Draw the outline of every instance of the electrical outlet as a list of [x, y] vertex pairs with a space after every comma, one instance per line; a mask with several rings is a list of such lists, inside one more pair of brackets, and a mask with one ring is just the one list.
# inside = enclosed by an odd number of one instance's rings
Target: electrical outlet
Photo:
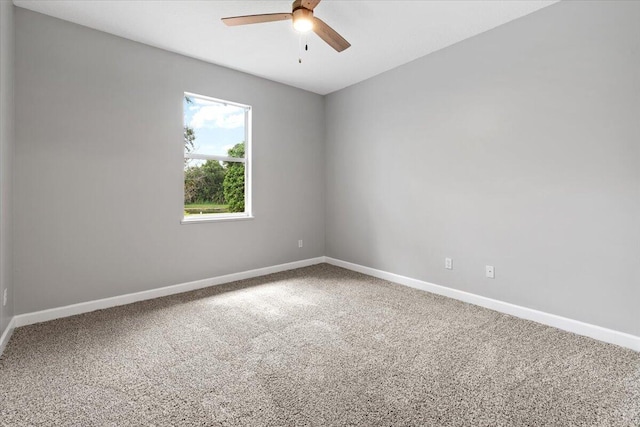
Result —
[[298, 241], [298, 247], [301, 248], [303, 247], [303, 240], [301, 239], [299, 240]]
[[3, 306], [6, 306], [7, 302], [8, 294], [8, 290], [6, 287], [3, 292]]
[[486, 265], [486, 277], [489, 278], [495, 278], [495, 274], [494, 267], [492, 266]]
[[445, 268], [451, 270], [452, 270], [452, 258], [445, 258]]

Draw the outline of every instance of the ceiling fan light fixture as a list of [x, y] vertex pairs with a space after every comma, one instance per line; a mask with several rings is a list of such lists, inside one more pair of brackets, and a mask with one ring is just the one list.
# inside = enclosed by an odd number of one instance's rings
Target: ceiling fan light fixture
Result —
[[246, 25], [288, 20], [292, 20], [294, 29], [302, 33], [312, 31], [326, 43], [338, 52], [341, 52], [350, 47], [350, 43], [321, 19], [314, 17], [314, 10], [322, 0], [294, 0], [292, 4], [292, 13], [273, 13], [230, 17], [222, 18], [223, 23], [228, 26]]
[[307, 32], [313, 29], [313, 11], [304, 8], [300, 8], [293, 11], [293, 25], [295, 30], [302, 33]]

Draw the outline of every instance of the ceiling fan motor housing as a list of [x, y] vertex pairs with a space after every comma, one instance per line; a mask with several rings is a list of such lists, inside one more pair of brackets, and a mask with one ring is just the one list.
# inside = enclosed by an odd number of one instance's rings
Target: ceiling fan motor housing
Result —
[[295, 9], [294, 9], [292, 14], [293, 16], [293, 24], [295, 28], [298, 28], [301, 23], [304, 28], [305, 24], [311, 26], [307, 29], [311, 29], [313, 22], [313, 11], [301, 6]]

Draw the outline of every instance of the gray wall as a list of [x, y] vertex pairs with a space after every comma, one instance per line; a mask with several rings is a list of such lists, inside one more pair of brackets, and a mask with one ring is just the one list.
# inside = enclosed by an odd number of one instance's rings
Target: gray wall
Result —
[[[15, 202], [15, 277], [17, 314], [144, 290], [324, 255], [324, 101], [321, 96], [188, 58], [18, 8], [16, 12], [16, 124], [17, 128]], [[255, 220], [182, 225], [182, 99], [184, 90], [253, 106], [253, 202]], [[298, 249], [297, 241], [304, 238], [304, 248]]]
[[[317, 256], [326, 255], [639, 335], [640, 261], [640, 28], [636, 24], [640, 3], [563, 2], [324, 98], [316, 95], [187, 58], [16, 8], [16, 72], [15, 255], [16, 313], [23, 313]], [[254, 105], [254, 220], [181, 226], [182, 172], [181, 98], [184, 90]], [[3, 262], [10, 242], [4, 223], [10, 219], [3, 203]], [[484, 279], [485, 264], [496, 266], [496, 280]], [[455, 258], [452, 272], [443, 268], [446, 255]], [[297, 238], [305, 239], [305, 248], [297, 249]]]
[[[562, 2], [326, 97], [327, 155], [326, 255], [610, 328], [640, 336], [640, 64], [640, 2]], [[496, 279], [484, 278], [484, 265], [495, 265]], [[444, 257], [454, 258], [454, 271], [444, 270]]]
[[[11, 2], [1, 0], [0, 5], [0, 335], [3, 333], [13, 315], [13, 279], [12, 270], [13, 248], [12, 210], [13, 174], [13, 163], [15, 140], [14, 115], [14, 8]], [[3, 293], [6, 288], [8, 292], [7, 305], [2, 307]]]

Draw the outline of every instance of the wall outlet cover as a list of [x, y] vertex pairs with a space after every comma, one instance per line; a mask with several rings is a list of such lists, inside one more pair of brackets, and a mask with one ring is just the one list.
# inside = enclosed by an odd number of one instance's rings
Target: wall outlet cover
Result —
[[489, 278], [495, 278], [495, 274], [494, 267], [492, 266], [487, 265], [486, 268], [486, 277]]

